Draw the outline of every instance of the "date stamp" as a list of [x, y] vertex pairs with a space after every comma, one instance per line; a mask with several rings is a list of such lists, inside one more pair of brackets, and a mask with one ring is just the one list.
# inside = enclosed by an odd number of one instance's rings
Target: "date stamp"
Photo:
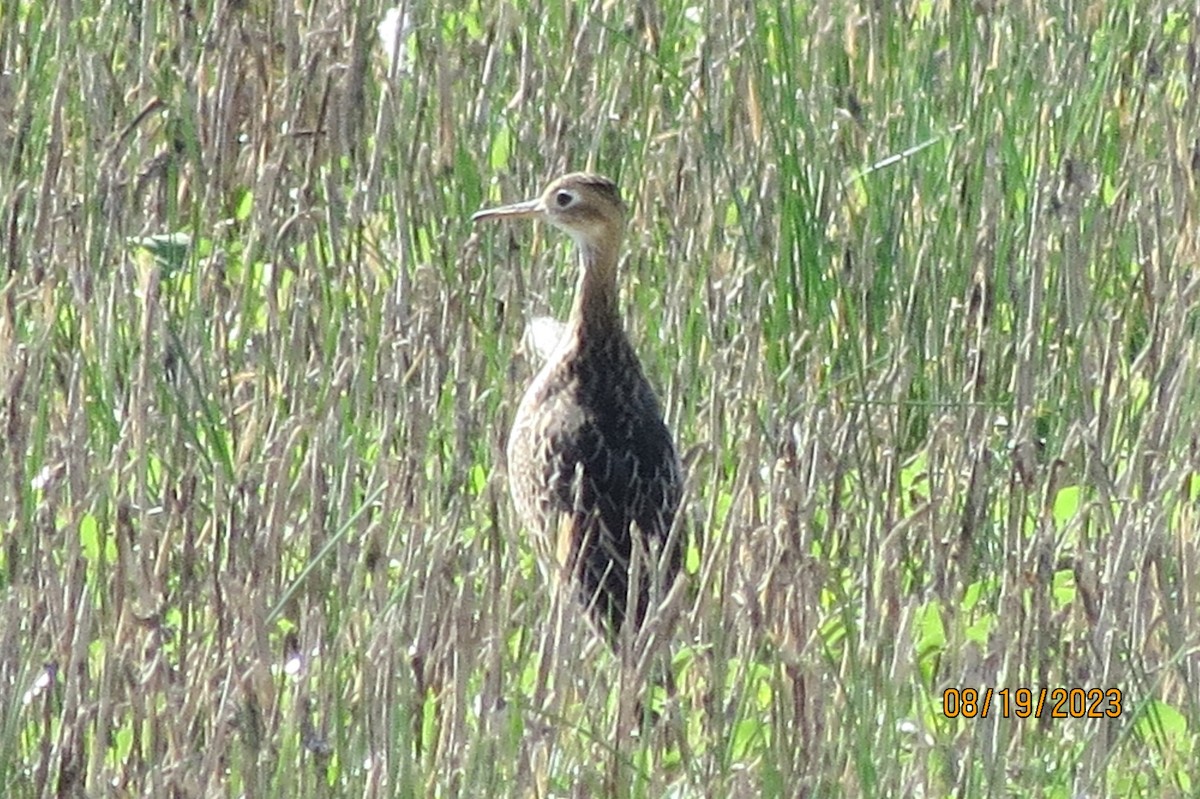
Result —
[[943, 691], [943, 713], [948, 718], [987, 719], [991, 713], [998, 713], [1000, 718], [1037, 719], [1045, 717], [1057, 719], [1118, 718], [1123, 711], [1121, 690], [1117, 688], [1067, 688], [1063, 687], [1035, 689], [1020, 687], [1015, 689], [975, 688], [948, 688]]

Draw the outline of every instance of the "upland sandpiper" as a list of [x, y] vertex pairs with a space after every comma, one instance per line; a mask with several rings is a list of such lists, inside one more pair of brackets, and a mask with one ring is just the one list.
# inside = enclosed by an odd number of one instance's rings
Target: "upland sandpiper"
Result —
[[537, 199], [477, 212], [472, 220], [532, 218], [548, 222], [570, 234], [578, 249], [580, 273], [570, 315], [559, 340], [520, 400], [508, 441], [507, 455], [510, 490], [522, 522], [532, 533], [544, 565], [570, 585], [611, 646], [618, 649], [631, 602], [635, 633], [642, 626], [652, 597], [664, 597], [680, 570], [684, 538], [674, 525], [682, 490], [681, 466], [659, 402], [624, 331], [618, 305], [617, 269], [626, 213], [615, 182], [595, 174], [573, 173], [553, 181]]

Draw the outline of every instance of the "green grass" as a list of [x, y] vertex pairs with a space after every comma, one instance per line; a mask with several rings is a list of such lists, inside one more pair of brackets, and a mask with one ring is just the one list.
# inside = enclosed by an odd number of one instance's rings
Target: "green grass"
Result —
[[[1200, 107], [1196, 10], [1183, 3], [677, 4], [426, 4], [412, 9], [406, 63], [391, 72], [374, 30], [385, 9], [373, 4], [191, 4], [191, 14], [95, 1], [0, 6], [0, 762], [0, 782], [13, 799], [47, 796], [1189, 796], [1196, 790], [1200, 667], [1197, 430]], [[689, 461], [690, 589], [670, 649], [676, 694], [650, 693], [659, 721], [636, 736], [612, 735], [619, 711], [642, 687], [543, 584], [507, 497], [502, 455], [508, 424], [530, 367], [517, 350], [528, 315], [565, 312], [574, 283], [565, 238], [543, 228], [470, 226], [477, 207], [532, 195], [554, 174], [582, 167], [618, 177], [631, 207], [623, 283], [628, 325]], [[946, 715], [947, 689], [1120, 688], [1117, 718], [1002, 718], [996, 693], [987, 719]]]

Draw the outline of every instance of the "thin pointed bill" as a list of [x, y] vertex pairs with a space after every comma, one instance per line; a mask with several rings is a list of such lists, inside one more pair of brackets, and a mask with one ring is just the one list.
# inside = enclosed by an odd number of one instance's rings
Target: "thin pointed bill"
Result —
[[520, 219], [541, 217], [544, 212], [544, 206], [540, 197], [522, 202], [489, 209], [484, 209], [477, 212], [471, 217], [473, 222], [495, 219]]

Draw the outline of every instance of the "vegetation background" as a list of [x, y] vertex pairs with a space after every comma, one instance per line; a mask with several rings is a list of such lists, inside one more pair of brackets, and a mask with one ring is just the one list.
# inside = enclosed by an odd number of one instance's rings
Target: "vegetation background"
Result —
[[[6, 797], [631, 796], [1188, 796], [1200, 789], [1200, 552], [1198, 548], [1200, 21], [1192, 2], [789, 2], [411, 2], [400, 8], [392, 60], [378, 38], [384, 5], [328, 0], [155, 3], [2, 0], [0, 16], [0, 784]], [[657, 721], [633, 737], [610, 734], [627, 674], [540, 580], [507, 498], [501, 445], [530, 365], [517, 349], [529, 314], [565, 313], [574, 279], [565, 238], [532, 226], [471, 227], [477, 207], [530, 196], [555, 174], [587, 166], [620, 179], [631, 208], [622, 293], [630, 330], [688, 459], [689, 595], [670, 650], [677, 691], [652, 695]], [[1083, 688], [1060, 705], [1020, 719], [1022, 689]]]

